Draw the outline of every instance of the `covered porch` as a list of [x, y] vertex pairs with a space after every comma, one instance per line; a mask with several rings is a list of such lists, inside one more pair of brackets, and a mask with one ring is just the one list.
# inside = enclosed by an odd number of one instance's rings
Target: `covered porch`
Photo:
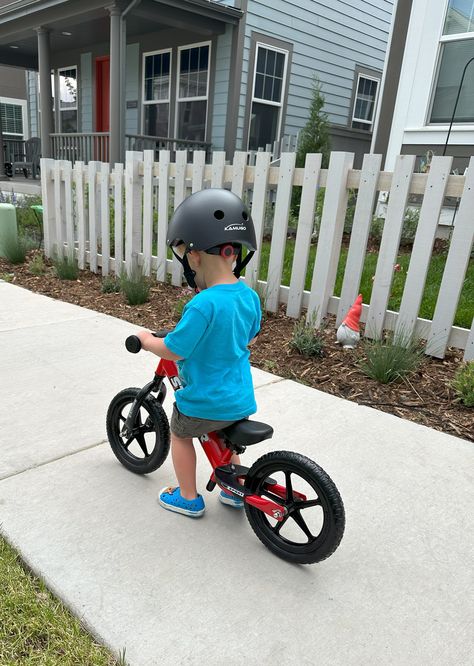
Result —
[[[231, 55], [242, 13], [235, 5], [241, 5], [239, 1], [223, 3], [203, 0], [148, 0], [116, 1], [105, 7], [102, 0], [68, 0], [64, 2], [20, 0], [7, 2], [0, 0], [0, 63], [25, 69], [28, 73], [28, 107], [31, 135], [41, 137], [41, 156], [67, 160], [123, 162], [126, 150], [204, 150], [209, 154], [212, 146], [234, 152], [235, 138], [230, 130], [237, 122], [237, 107], [230, 103], [240, 78]], [[25, 148], [23, 142], [4, 142], [5, 161], [16, 161]], [[228, 69], [222, 73], [223, 55]]]

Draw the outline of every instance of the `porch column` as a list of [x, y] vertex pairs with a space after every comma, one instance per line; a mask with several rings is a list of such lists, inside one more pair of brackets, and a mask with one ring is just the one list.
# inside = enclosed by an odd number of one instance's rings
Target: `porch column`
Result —
[[52, 158], [51, 143], [50, 135], [54, 130], [54, 124], [52, 104], [51, 70], [50, 41], [49, 29], [42, 27], [36, 29], [38, 40], [38, 56], [40, 85], [41, 147], [41, 152], [43, 158]]
[[121, 84], [121, 11], [119, 7], [115, 6], [109, 7], [110, 19], [110, 129], [109, 156], [109, 161], [112, 165], [121, 161], [121, 115], [123, 111], [124, 102], [122, 98], [123, 92]]

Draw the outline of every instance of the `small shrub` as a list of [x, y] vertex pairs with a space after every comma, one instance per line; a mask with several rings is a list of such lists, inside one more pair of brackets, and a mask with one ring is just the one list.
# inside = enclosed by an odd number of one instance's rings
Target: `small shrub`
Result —
[[474, 361], [470, 361], [462, 366], [457, 372], [452, 382], [452, 386], [457, 395], [457, 400], [462, 403], [467, 407], [474, 407]]
[[365, 340], [363, 344], [363, 350], [365, 354], [365, 358], [359, 362], [359, 366], [365, 375], [383, 384], [389, 384], [416, 370], [424, 359], [424, 353], [419, 341], [412, 340], [400, 333], [395, 339], [392, 333], [387, 339]]
[[151, 285], [149, 279], [144, 275], [141, 266], [137, 266], [132, 269], [131, 274], [123, 273], [122, 274], [120, 282], [121, 289], [124, 294], [129, 305], [137, 305], [145, 303], [149, 300], [149, 294]]
[[319, 330], [314, 327], [314, 316], [309, 323], [305, 319], [301, 319], [295, 324], [292, 338], [290, 342], [290, 346], [298, 351], [302, 355], [308, 357], [322, 357], [324, 354], [324, 341]]
[[19, 238], [9, 237], [3, 242], [3, 254], [8, 261], [13, 264], [20, 264], [25, 262], [26, 256], [31, 247], [27, 237], [17, 237]]
[[10, 273], [2, 272], [4, 273], [0, 273], [0, 280], [2, 280], [6, 282], [10, 282], [13, 280], [14, 274]]
[[71, 255], [62, 256], [60, 257], [56, 256], [53, 260], [54, 268], [58, 278], [62, 280], [77, 280], [79, 274], [79, 270], [77, 261], [75, 257], [71, 253]]
[[120, 292], [121, 288], [120, 278], [119, 280], [116, 276], [107, 276], [102, 279], [101, 289], [102, 293], [106, 293], [107, 294], [112, 293], [116, 293]]
[[31, 273], [36, 276], [44, 275], [46, 267], [44, 260], [43, 255], [37, 253], [30, 262], [28, 267], [30, 272]]

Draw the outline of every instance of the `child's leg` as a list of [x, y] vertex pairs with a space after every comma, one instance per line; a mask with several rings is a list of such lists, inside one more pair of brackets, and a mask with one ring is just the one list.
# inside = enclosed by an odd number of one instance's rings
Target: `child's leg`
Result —
[[196, 478], [196, 454], [192, 440], [192, 438], [180, 438], [172, 432], [171, 437], [172, 460], [180, 489], [181, 496], [186, 499], [193, 499], [197, 497]]

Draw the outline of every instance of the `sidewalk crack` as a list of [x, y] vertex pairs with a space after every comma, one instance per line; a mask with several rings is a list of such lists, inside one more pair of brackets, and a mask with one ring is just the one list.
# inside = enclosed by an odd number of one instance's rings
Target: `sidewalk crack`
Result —
[[0, 477], [0, 483], [4, 480], [6, 480], [22, 474], [31, 470], [39, 468], [56, 462], [62, 460], [80, 453], [102, 445], [109, 441], [105, 439], [99, 442], [76, 450], [40, 463], [32, 465], [22, 470], [9, 474]]

